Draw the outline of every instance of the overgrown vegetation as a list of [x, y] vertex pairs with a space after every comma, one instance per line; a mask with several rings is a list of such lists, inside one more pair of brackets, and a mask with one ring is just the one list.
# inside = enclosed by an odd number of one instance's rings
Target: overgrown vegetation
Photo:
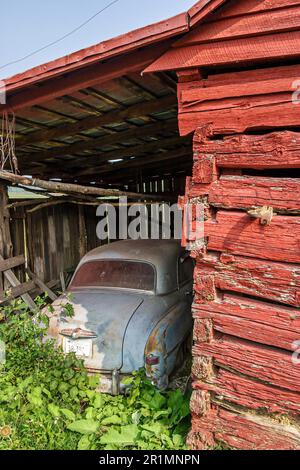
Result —
[[81, 361], [72, 354], [65, 356], [52, 341], [45, 341], [44, 337], [48, 323], [48, 317], [42, 313], [43, 301], [39, 299], [39, 310], [33, 316], [22, 301], [16, 301], [0, 310], [0, 339], [6, 344], [6, 362], [0, 369], [0, 449], [56, 450], [140, 449], [144, 450], [161, 449], [184, 449], [186, 435], [190, 426], [189, 417], [189, 399], [178, 390], [160, 394], [145, 378], [141, 371], [133, 378], [129, 395], [114, 397], [98, 393], [96, 389], [98, 378], [88, 376]]

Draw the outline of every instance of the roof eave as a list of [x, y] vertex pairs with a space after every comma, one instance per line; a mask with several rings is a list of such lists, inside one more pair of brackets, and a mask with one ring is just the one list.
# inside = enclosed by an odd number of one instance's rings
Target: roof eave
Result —
[[187, 13], [182, 13], [166, 20], [144, 27], [100, 43], [55, 60], [33, 68], [4, 80], [7, 93], [19, 91], [23, 88], [54, 78], [64, 74], [69, 73], [94, 64], [98, 62], [124, 55], [137, 49], [151, 45], [177, 36], [189, 30], [189, 23]]

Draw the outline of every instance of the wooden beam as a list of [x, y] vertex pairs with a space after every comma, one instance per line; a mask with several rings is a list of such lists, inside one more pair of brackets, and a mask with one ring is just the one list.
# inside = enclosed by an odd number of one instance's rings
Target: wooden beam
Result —
[[230, 18], [214, 21], [201, 25], [201, 27], [188, 34], [175, 44], [172, 47], [188, 46], [213, 41], [218, 41], [235, 38], [248, 37], [261, 34], [274, 33], [296, 30], [300, 30], [300, 4], [283, 9], [249, 14], [238, 17]]
[[248, 209], [254, 206], [271, 206], [277, 211], [282, 211], [283, 213], [292, 212], [300, 212], [300, 178], [279, 178], [226, 175], [221, 177], [220, 179], [212, 184], [209, 190], [209, 200], [210, 204], [216, 207], [235, 209]]
[[256, 62], [263, 62], [269, 59], [279, 59], [298, 58], [300, 55], [300, 42], [299, 31], [292, 31], [283, 33], [271, 34], [267, 36], [268, 47], [266, 47], [266, 36], [259, 36], [236, 39], [232, 39], [220, 42], [213, 42], [191, 46], [186, 48], [171, 49], [159, 59], [146, 68], [145, 72], [154, 72], [172, 70], [178, 70], [186, 68], [205, 67], [234, 64], [244, 64]]
[[177, 151], [171, 151], [158, 153], [153, 159], [153, 155], [149, 156], [141, 156], [134, 159], [136, 160], [128, 160], [122, 163], [110, 165], [105, 165], [98, 167], [94, 167], [89, 169], [80, 174], [87, 176], [88, 174], [92, 175], [99, 174], [101, 177], [106, 174], [110, 174], [118, 172], [127, 169], [131, 170], [138, 168], [143, 169], [150, 165], [154, 165], [158, 168], [160, 167], [160, 163], [172, 160], [176, 160], [184, 157], [188, 157], [190, 152], [191, 162], [192, 164], [192, 152], [191, 148], [187, 147], [183, 147], [178, 149]]
[[[0, 184], [0, 255], [2, 258], [2, 260], [11, 258], [13, 255], [13, 249], [10, 228], [10, 214], [7, 208], [8, 201], [8, 197], [7, 184]], [[4, 278], [0, 274], [0, 290], [4, 290], [6, 283]]]
[[209, 221], [205, 223], [206, 227], [206, 233], [208, 237], [208, 249], [214, 251], [228, 252], [234, 254], [275, 261], [280, 261], [294, 263], [300, 263], [300, 254], [299, 250], [300, 238], [300, 217], [278, 216], [273, 218], [271, 225], [267, 226], [262, 226], [259, 220], [252, 219], [247, 215], [239, 212], [223, 211], [219, 211], [215, 221]]
[[80, 204], [78, 207], [78, 213], [79, 233], [79, 247], [80, 259], [82, 259], [86, 254], [88, 250], [87, 245], [87, 232], [85, 216], [84, 207], [83, 208]]
[[287, 415], [291, 414], [298, 418], [300, 411], [299, 393], [295, 392], [291, 392], [286, 390], [280, 389], [280, 394], [277, 388], [271, 386], [226, 370], [218, 369], [216, 376], [209, 383], [202, 381], [198, 381], [194, 382], [193, 387], [197, 390], [209, 390], [215, 394], [223, 397], [227, 401], [232, 403], [259, 411], [263, 408], [267, 413], [279, 413], [283, 415]]
[[[176, 131], [178, 130], [177, 121], [173, 121], [159, 122], [139, 127], [135, 127], [128, 130], [111, 135], [111, 134], [91, 139], [87, 141], [81, 141], [72, 145], [67, 144], [60, 146], [54, 147], [50, 150], [43, 151], [34, 153], [35, 152], [30, 152], [30, 158], [36, 163], [45, 160], [66, 155], [73, 155], [77, 153], [85, 152], [87, 150], [93, 150], [102, 147], [111, 146], [125, 142], [128, 140], [154, 136], [163, 132]], [[22, 154], [22, 159], [26, 159], [26, 155]]]
[[190, 19], [190, 26], [194, 26], [204, 20], [207, 16], [212, 14], [216, 9], [222, 6], [225, 2], [225, 0], [212, 0], [208, 1], [207, 0], [203, 1], [199, 1], [188, 10], [188, 14]]
[[222, 100], [228, 98], [244, 98], [248, 96], [256, 96], [266, 94], [290, 92], [290, 96], [294, 91], [292, 87], [293, 83], [296, 81], [300, 74], [300, 67], [296, 67], [292, 72], [290, 76], [285, 78], [276, 77], [276, 76], [271, 79], [259, 79], [255, 82], [251, 81], [247, 82], [243, 82], [239, 84], [235, 83], [222, 86], [213, 86], [208, 88], [204, 88], [205, 80], [199, 82], [199, 87], [196, 87], [194, 83], [189, 89], [182, 89], [181, 93], [179, 87], [180, 105], [179, 112], [191, 111], [201, 111], [201, 104], [207, 101], [210, 102], [210, 111]]
[[148, 102], [144, 102], [133, 105], [125, 109], [120, 109], [112, 111], [100, 116], [94, 116], [83, 119], [73, 124], [65, 124], [57, 128], [38, 131], [16, 140], [16, 144], [18, 148], [42, 142], [51, 141], [66, 136], [74, 136], [84, 131], [98, 128], [107, 125], [115, 123], [120, 123], [128, 119], [140, 117], [162, 112], [171, 108], [177, 107], [177, 103], [176, 96], [172, 95], [156, 100], [152, 100]]
[[[22, 292], [22, 284], [19, 280], [15, 275], [12, 270], [7, 270], [5, 271], [4, 272], [4, 276], [12, 287], [15, 288], [19, 288]], [[22, 300], [26, 303], [31, 310], [34, 311], [36, 310], [36, 305], [28, 293], [27, 294], [28, 290], [17, 295], [21, 296]], [[4, 262], [4, 258], [3, 258], [0, 253], [0, 262]]]
[[292, 102], [291, 95], [286, 94], [283, 100], [275, 94], [262, 96], [261, 99], [252, 98], [248, 98], [239, 106], [237, 102], [233, 103], [234, 100], [229, 100], [222, 108], [221, 104], [211, 111], [197, 112], [186, 112], [179, 115], [179, 124], [180, 134], [184, 136], [209, 123], [213, 134], [220, 135], [243, 133], [248, 130], [258, 130], [281, 129], [285, 127], [294, 128], [300, 126], [299, 107]]
[[[278, 423], [279, 418], [276, 420], [241, 411], [241, 406], [234, 410], [232, 405], [224, 403], [219, 400], [218, 404], [223, 406], [214, 406], [207, 414], [200, 416], [194, 413], [192, 420], [192, 430], [188, 439], [189, 445], [192, 450], [206, 449], [215, 447], [217, 443], [225, 443], [230, 448], [234, 449], [258, 451], [259, 450], [297, 450], [300, 446], [300, 434], [297, 427], [290, 424], [290, 420], [288, 425]], [[252, 373], [251, 369], [256, 369], [248, 360], [248, 351], [242, 351], [245, 355], [245, 367]], [[277, 362], [277, 358], [269, 361], [273, 360], [272, 367], [276, 364], [284, 370], [285, 364], [283, 361]], [[235, 384], [235, 390], [240, 389], [240, 375], [236, 375]], [[278, 395], [282, 398], [281, 392], [282, 388], [274, 390], [274, 394]], [[259, 387], [254, 382], [253, 387], [258, 393]], [[285, 389], [282, 393], [287, 397]], [[264, 383], [267, 381], [262, 377]], [[217, 442], [213, 441], [215, 436]], [[260, 396], [261, 403], [264, 403]], [[225, 409], [226, 405], [229, 411]]]
[[289, 351], [293, 351], [293, 343], [299, 339], [300, 319], [300, 312], [298, 308], [293, 308], [250, 299], [225, 293], [221, 301], [210, 302], [194, 306], [194, 318], [201, 319], [212, 319], [216, 331], [252, 341], [255, 337], [255, 342], [271, 346]]
[[281, 263], [223, 253], [209, 253], [202, 258], [197, 260], [195, 272], [195, 287], [196, 293], [195, 302], [201, 301], [202, 293], [198, 287], [203, 277], [213, 276], [215, 287], [223, 291], [232, 291], [254, 297], [258, 297], [279, 303], [300, 307], [300, 286], [299, 265], [290, 263]]
[[[100, 196], [115, 196], [117, 197], [126, 196], [133, 199], [147, 199], [148, 195], [115, 190], [113, 189], [103, 189], [94, 187], [90, 187], [73, 184], [69, 184], [57, 182], [53, 182], [37, 179], [33, 179], [18, 175], [13, 174], [6, 171], [0, 170], [0, 179], [11, 182], [13, 184], [37, 187], [50, 191], [69, 194], [78, 194]], [[154, 196], [150, 195], [149, 196], [150, 199], [159, 198]]]
[[3, 271], [9, 270], [22, 265], [25, 264], [25, 259], [24, 255], [20, 255], [9, 259], [6, 259], [2, 261], [0, 261], [0, 272], [5, 272]]
[[[29, 297], [31, 300], [31, 297], [27, 294], [32, 291], [37, 287], [33, 281], [29, 281], [24, 283], [23, 283], [14, 287], [7, 289], [7, 293], [3, 292], [0, 292], [0, 304], [4, 303], [9, 302], [18, 297], [22, 297], [26, 304]], [[33, 311], [36, 307], [34, 305]], [[24, 300], [25, 297], [27, 300]]]
[[166, 41], [162, 44], [137, 51], [131, 54], [124, 55], [120, 58], [113, 59], [106, 62], [98, 63], [71, 73], [65, 76], [60, 76], [53, 79], [49, 79], [38, 86], [20, 91], [12, 95], [8, 95], [6, 105], [0, 107], [1, 111], [16, 111], [53, 100], [64, 95], [71, 94], [81, 89], [100, 84], [132, 72], [140, 72], [150, 63], [168, 49], [170, 41]]
[[[178, 145], [182, 145], [188, 141], [177, 136], [172, 138], [162, 139], [162, 138], [152, 142], [130, 147], [100, 153], [97, 155], [86, 155], [73, 160], [72, 165], [69, 166], [70, 170], [74, 175], [74, 169], [76, 169], [76, 175], [81, 176], [87, 174], [95, 174], [94, 170], [99, 164], [108, 162], [109, 160], [124, 159], [127, 157], [138, 157], [151, 152], [153, 153], [153, 161], [155, 162], [159, 150], [167, 150]], [[61, 168], [59, 165], [59, 158], [57, 158], [55, 162], [48, 162], [44, 166], [44, 175], [50, 174], [53, 175], [53, 173], [59, 175], [66, 174], [68, 169], [65, 162], [61, 160]], [[22, 170], [22, 163], [20, 162], [20, 167]], [[110, 165], [113, 171], [113, 164]]]
[[31, 272], [29, 268], [27, 268], [27, 271], [34, 283], [42, 292], [44, 294], [46, 293], [52, 301], [54, 301], [58, 298], [56, 294], [41, 280], [38, 276]]
[[237, 2], [229, 3], [222, 8], [218, 13], [218, 19], [228, 18], [232, 18], [236, 16], [241, 16], [260, 12], [276, 10], [281, 9], [295, 5], [299, 5], [299, 0], [248, 0], [245, 2]]
[[211, 343], [204, 343], [194, 346], [194, 356], [203, 355], [213, 357], [216, 365], [223, 367], [254, 378], [275, 386], [297, 392], [300, 392], [300, 369], [291, 359], [291, 353], [280, 349], [266, 346], [250, 341], [248, 341], [224, 335], [222, 338], [213, 340]]
[[7, 208], [8, 200], [7, 185], [0, 184], [0, 254], [6, 259], [11, 258], [13, 249], [12, 244], [10, 229], [10, 216], [9, 212]]
[[[201, 165], [205, 158], [206, 154], [212, 157], [217, 167], [224, 168], [238, 168], [264, 170], [277, 169], [300, 168], [300, 132], [280, 131], [262, 135], [240, 135], [231, 137], [227, 137], [222, 140], [214, 140], [202, 142], [201, 135], [195, 134], [195, 149], [194, 156], [196, 165]], [[198, 169], [195, 168], [195, 175]]]

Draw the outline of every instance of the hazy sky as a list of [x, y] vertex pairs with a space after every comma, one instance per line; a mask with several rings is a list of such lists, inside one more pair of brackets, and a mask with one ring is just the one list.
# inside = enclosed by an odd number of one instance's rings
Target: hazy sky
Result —
[[[1, 2], [0, 13], [1, 22], [0, 35], [0, 67], [7, 63], [20, 58], [68, 33], [112, 1], [110, 0], [49, 0], [45, 1], [37, 0], [13, 0], [6, 2]], [[143, 26], [156, 22], [185, 11], [194, 4], [197, 0], [121, 0], [93, 20], [87, 25], [70, 37], [40, 53], [19, 63], [0, 70], [0, 77], [5, 78], [40, 64], [118, 35]]]

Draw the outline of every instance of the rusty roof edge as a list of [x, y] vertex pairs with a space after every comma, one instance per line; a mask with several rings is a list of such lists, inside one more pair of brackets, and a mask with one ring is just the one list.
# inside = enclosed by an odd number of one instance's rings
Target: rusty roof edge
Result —
[[17, 91], [22, 88], [63, 74], [68, 73], [93, 64], [98, 61], [105, 60], [130, 52], [141, 47], [145, 47], [165, 39], [174, 37], [185, 32], [189, 31], [189, 21], [187, 13], [182, 13], [173, 17], [135, 30], [105, 41], [38, 66], [4, 80], [7, 92]]

